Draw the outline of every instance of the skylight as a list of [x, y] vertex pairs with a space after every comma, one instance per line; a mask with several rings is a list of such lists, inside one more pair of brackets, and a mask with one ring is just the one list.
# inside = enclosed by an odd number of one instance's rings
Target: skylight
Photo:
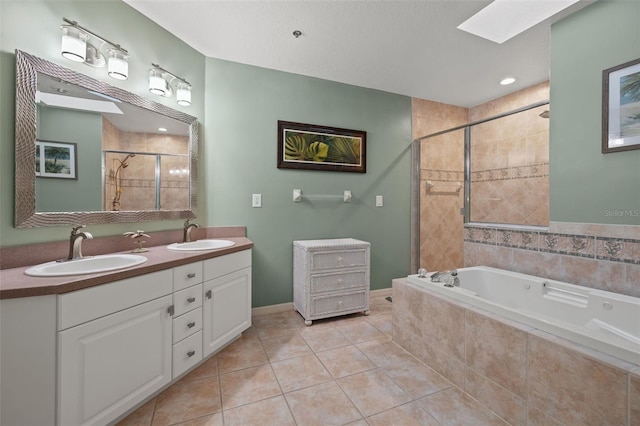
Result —
[[461, 24], [457, 28], [475, 35], [500, 44], [536, 25], [579, 1], [580, 0], [494, 0], [494, 1]]

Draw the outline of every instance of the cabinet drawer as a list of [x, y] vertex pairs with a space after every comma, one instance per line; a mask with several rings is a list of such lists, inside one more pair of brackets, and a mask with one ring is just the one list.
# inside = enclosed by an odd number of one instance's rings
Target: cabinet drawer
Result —
[[340, 268], [365, 267], [368, 263], [367, 249], [358, 249], [339, 251], [335, 250], [329, 251], [319, 251], [311, 254], [311, 271], [319, 271]]
[[366, 274], [364, 270], [359, 271], [345, 272], [339, 273], [317, 274], [311, 276], [311, 293], [313, 294], [332, 291], [343, 290], [351, 290], [360, 288], [365, 289], [368, 285]]
[[162, 296], [171, 294], [172, 284], [172, 270], [164, 270], [144, 275], [67, 293], [58, 296], [58, 331], [123, 310]]
[[242, 251], [218, 257], [204, 261], [203, 271], [204, 277], [204, 281], [208, 281], [228, 274], [235, 271], [251, 266], [251, 250], [244, 250]]
[[201, 306], [202, 306], [202, 284], [199, 284], [174, 293], [173, 297], [174, 307], [174, 317], [177, 317], [185, 313]]
[[366, 309], [367, 305], [366, 301], [367, 293], [366, 291], [337, 295], [322, 297], [312, 297], [310, 309], [311, 311], [311, 316], [330, 315], [330, 314], [351, 311], [355, 312], [359, 309]]
[[202, 308], [198, 308], [173, 319], [173, 343], [176, 343], [196, 332], [202, 329]]
[[173, 268], [173, 290], [178, 291], [196, 284], [202, 283], [203, 279], [203, 262], [196, 262], [191, 264], [181, 266]]
[[181, 341], [173, 346], [173, 379], [174, 379], [198, 363], [202, 360], [202, 332], [200, 331]]

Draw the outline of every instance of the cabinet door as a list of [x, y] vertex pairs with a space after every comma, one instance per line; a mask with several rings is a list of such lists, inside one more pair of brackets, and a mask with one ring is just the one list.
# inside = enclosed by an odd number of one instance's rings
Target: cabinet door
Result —
[[59, 398], [58, 425], [105, 424], [113, 420], [171, 381], [172, 377], [172, 318], [167, 311], [173, 298], [169, 295], [66, 330], [59, 333]]
[[246, 268], [204, 283], [203, 318], [203, 355], [206, 356], [213, 353], [251, 326], [251, 268]]

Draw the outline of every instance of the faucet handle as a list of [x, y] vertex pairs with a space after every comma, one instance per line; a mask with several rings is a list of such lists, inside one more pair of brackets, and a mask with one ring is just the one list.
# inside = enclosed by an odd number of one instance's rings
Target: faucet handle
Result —
[[86, 225], [79, 225], [72, 228], [71, 235], [76, 235], [78, 232], [78, 230], [86, 227]]
[[418, 275], [421, 279], [422, 278], [426, 277], [427, 271], [425, 268], [422, 268], [418, 269]]

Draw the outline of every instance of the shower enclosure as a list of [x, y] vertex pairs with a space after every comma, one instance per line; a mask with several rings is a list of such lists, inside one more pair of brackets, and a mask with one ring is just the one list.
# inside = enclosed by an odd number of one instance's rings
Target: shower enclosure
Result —
[[430, 271], [464, 267], [463, 241], [465, 224], [481, 223], [504, 227], [524, 228], [547, 227], [549, 223], [548, 180], [549, 102], [545, 100], [524, 107], [417, 138], [413, 143], [412, 214], [412, 272], [421, 266]]
[[189, 156], [184, 154], [175, 154], [140, 152], [114, 151], [103, 151], [103, 210], [117, 211], [146, 210], [162, 210], [183, 209], [189, 207]]

